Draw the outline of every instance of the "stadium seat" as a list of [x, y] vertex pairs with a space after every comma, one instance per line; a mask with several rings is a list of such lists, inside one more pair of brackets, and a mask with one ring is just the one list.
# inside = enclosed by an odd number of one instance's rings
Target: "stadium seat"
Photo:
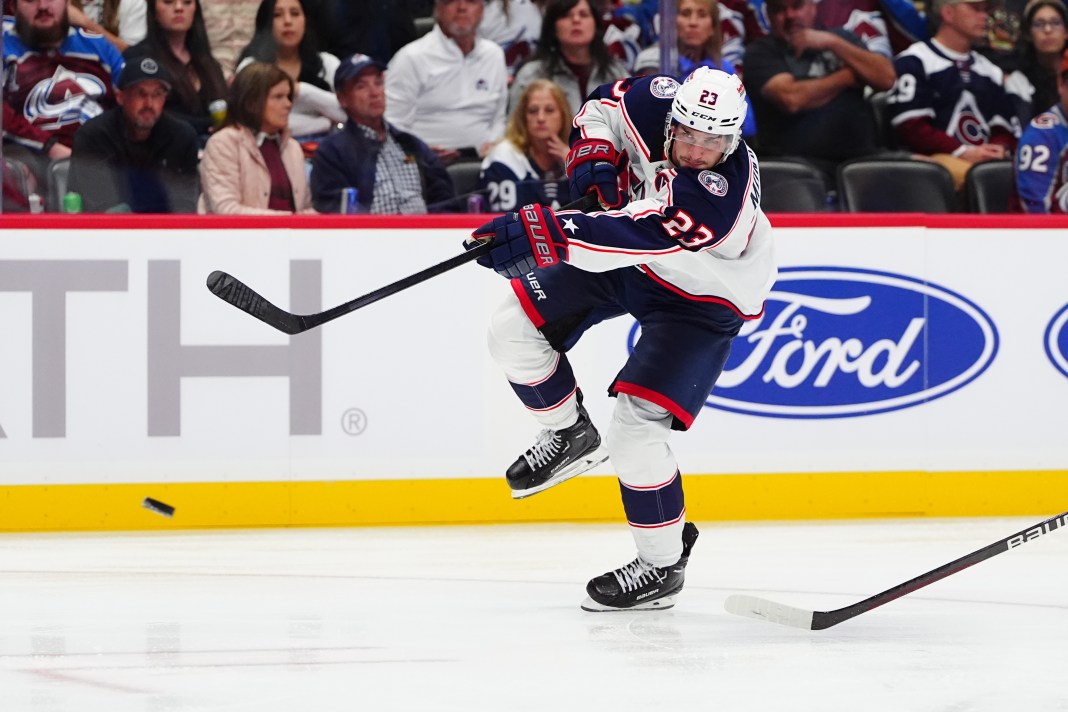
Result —
[[761, 206], [764, 212], [822, 212], [828, 210], [826, 182], [820, 170], [810, 163], [802, 159], [779, 158], [775, 159], [759, 159], [761, 182]]
[[956, 199], [951, 176], [948, 170], [936, 163], [905, 158], [873, 158], [849, 160], [839, 166], [837, 176], [841, 210], [848, 212], [875, 212], [892, 213], [909, 212], [932, 213], [949, 213], [955, 211]]
[[965, 192], [968, 211], [976, 213], [1010, 213], [1010, 200], [1014, 190], [1013, 165], [1011, 161], [990, 161], [976, 164], [967, 172], [965, 179]]
[[446, 166], [446, 169], [452, 179], [455, 190], [457, 196], [464, 196], [478, 189], [479, 177], [481, 170], [481, 163], [476, 161], [457, 161]]
[[432, 16], [428, 16], [424, 17], [418, 17], [414, 18], [414, 24], [417, 38], [423, 36], [432, 30], [435, 23], [435, 18]]

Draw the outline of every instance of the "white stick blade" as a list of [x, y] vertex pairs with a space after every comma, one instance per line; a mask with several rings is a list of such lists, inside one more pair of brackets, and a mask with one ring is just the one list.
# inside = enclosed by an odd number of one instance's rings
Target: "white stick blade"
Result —
[[785, 605], [757, 597], [746, 595], [730, 595], [725, 602], [725, 608], [729, 613], [812, 631], [813, 611]]

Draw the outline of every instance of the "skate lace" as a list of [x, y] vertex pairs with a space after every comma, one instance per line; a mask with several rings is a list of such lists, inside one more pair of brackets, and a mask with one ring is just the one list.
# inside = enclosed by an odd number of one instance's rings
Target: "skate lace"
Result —
[[639, 557], [629, 564], [612, 572], [623, 591], [636, 590], [646, 584], [654, 582], [661, 583], [666, 579], [666, 573], [654, 566], [645, 562]]
[[530, 466], [533, 468], [544, 466], [560, 451], [563, 441], [561, 437], [557, 435], [555, 431], [546, 429], [540, 433], [536, 442], [525, 454], [525, 458]]

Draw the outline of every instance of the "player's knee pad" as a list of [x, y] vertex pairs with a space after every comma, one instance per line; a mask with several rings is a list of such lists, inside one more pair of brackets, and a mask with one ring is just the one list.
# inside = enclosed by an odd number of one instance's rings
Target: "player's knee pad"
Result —
[[611, 422], [606, 434], [606, 445], [614, 468], [619, 478], [624, 484], [639, 487], [657, 486], [671, 479], [678, 468], [673, 454], [668, 444], [668, 440], [671, 430], [672, 416], [667, 410], [646, 400], [625, 394], [618, 394]]

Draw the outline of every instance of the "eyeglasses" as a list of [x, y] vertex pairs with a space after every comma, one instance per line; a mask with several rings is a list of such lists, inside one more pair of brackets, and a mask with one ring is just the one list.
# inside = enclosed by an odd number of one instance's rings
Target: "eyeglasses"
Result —
[[1036, 20], [1031, 23], [1031, 29], [1037, 31], [1053, 31], [1063, 29], [1065, 25], [1063, 21], [1059, 19], [1053, 19], [1049, 20]]

